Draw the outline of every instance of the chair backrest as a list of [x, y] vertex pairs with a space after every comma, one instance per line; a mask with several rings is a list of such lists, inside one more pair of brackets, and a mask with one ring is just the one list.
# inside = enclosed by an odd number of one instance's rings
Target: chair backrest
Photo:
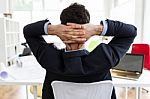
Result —
[[57, 81], [53, 81], [51, 85], [52, 85], [54, 95], [55, 99], [111, 99], [111, 97], [113, 86], [112, 81], [108, 80], [109, 81], [103, 81], [91, 83], [75, 83], [71, 82]]
[[144, 67], [149, 70], [150, 70], [150, 46], [147, 44], [133, 44], [132, 47], [131, 53], [136, 54], [144, 54]]

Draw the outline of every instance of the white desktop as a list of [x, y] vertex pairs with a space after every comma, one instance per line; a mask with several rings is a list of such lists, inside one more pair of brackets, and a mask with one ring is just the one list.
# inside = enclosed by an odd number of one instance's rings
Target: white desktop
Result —
[[[34, 87], [34, 99], [37, 99], [37, 89], [36, 89], [38, 85], [42, 85], [44, 80], [45, 74], [45, 70], [41, 67], [33, 56], [25, 56], [21, 58], [22, 63], [23, 61], [23, 66], [21, 67], [14, 66], [8, 67], [9, 79], [4, 80], [0, 80], [0, 85], [33, 85]], [[122, 87], [126, 88], [126, 90], [125, 94], [126, 94], [125, 98], [127, 99], [128, 88], [131, 87], [135, 87], [137, 89], [136, 92], [136, 99], [140, 99], [140, 88], [143, 87], [150, 87], [150, 81], [149, 74], [150, 76], [150, 71], [146, 70], [143, 70], [143, 72], [139, 79], [135, 81], [136, 80], [130, 80], [117, 78], [113, 78], [113, 83], [115, 87]]]

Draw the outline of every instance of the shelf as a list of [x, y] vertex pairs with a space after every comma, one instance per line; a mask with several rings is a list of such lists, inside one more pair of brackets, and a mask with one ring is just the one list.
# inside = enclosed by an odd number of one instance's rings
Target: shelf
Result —
[[15, 33], [13, 32], [11, 33], [6, 35], [6, 38], [7, 46], [12, 45], [19, 43], [20, 39], [19, 41], [19, 34], [17, 32], [17, 35], [15, 31]]
[[9, 58], [9, 56], [7, 60], [10, 61], [18, 57], [20, 55], [18, 54], [14, 55], [14, 56]]
[[19, 26], [19, 22], [12, 19], [6, 18], [0, 18], [0, 24], [1, 22], [0, 27], [0, 62], [4, 63], [6, 66], [10, 66], [14, 64], [16, 60], [16, 59], [20, 53], [20, 45], [21, 47], [20, 40], [20, 35]]
[[10, 48], [8, 47], [13, 47], [21, 44], [19, 43], [14, 43], [16, 44], [12, 44], [5, 46], [7, 47]]
[[18, 32], [6, 32], [7, 35], [12, 34], [21, 34]]

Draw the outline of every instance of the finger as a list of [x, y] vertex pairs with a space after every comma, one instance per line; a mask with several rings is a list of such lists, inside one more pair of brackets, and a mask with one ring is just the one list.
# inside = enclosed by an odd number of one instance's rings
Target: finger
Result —
[[79, 43], [83, 44], [85, 42], [81, 41], [78, 41], [68, 40], [66, 41], [62, 41], [66, 44], [72, 44]]
[[65, 41], [62, 41], [67, 44], [74, 43], [81, 43], [82, 44], [86, 42], [86, 39], [84, 38], [78, 38], [74, 39]]
[[78, 47], [78, 48], [82, 48], [83, 44], [79, 44]]
[[81, 32], [82, 30], [81, 29], [77, 29], [67, 28], [68, 29], [64, 29], [63, 31], [68, 32]]
[[66, 40], [68, 41], [62, 41], [66, 44], [78, 43], [76, 41]]
[[68, 40], [73, 40], [79, 38], [85, 38], [85, 36], [84, 35], [74, 34], [69, 35], [71, 34], [62, 34], [62, 36], [66, 38]]
[[81, 29], [82, 27], [82, 25], [81, 24], [71, 23], [67, 23], [67, 26], [70, 26], [72, 28], [76, 28]]
[[79, 30], [73, 29], [75, 30], [68, 29], [70, 30], [66, 30], [63, 34], [66, 34], [78, 36], [84, 36], [85, 35], [85, 31], [81, 30]]
[[84, 38], [77, 38], [72, 40], [78, 43], [85, 43], [86, 41], [86, 39]]
[[71, 47], [67, 44], [65, 43], [67, 50], [71, 50]]
[[63, 36], [68, 40], [78, 38], [78, 36], [70, 35], [66, 34], [62, 34], [62, 36]]

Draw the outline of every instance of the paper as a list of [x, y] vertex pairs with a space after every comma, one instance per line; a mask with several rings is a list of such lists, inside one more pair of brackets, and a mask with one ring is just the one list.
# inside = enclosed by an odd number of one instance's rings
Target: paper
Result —
[[8, 78], [8, 74], [6, 66], [5, 67], [4, 63], [0, 63], [0, 79], [4, 80], [4, 79]]

